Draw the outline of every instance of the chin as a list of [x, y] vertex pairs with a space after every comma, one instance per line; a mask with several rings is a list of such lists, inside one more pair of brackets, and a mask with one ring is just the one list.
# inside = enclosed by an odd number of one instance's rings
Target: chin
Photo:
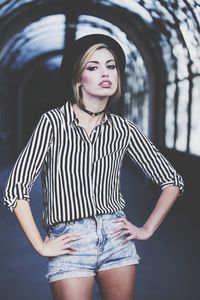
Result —
[[113, 95], [114, 95], [115, 91], [105, 91], [105, 92], [100, 94], [100, 96], [105, 97], [109, 97]]

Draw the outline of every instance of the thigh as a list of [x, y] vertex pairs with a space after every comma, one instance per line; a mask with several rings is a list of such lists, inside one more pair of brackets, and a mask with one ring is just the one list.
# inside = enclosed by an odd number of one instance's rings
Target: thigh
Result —
[[50, 284], [54, 300], [91, 300], [92, 298], [92, 294], [94, 281], [94, 277], [78, 277], [80, 278], [74, 277], [76, 278], [69, 278], [52, 282]]
[[136, 266], [134, 265], [128, 265], [130, 266], [119, 267], [108, 270], [102, 271], [98, 271], [97, 273], [97, 277], [96, 277], [103, 299], [104, 300], [133, 300], [134, 298], [135, 277], [136, 273]]

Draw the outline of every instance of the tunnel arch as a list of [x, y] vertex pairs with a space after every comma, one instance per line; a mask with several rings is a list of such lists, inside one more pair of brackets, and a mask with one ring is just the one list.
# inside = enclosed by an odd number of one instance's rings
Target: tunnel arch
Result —
[[[90, 0], [82, 2], [80, 1], [65, 1], [61, 0], [41, 1], [34, 2], [30, 0], [24, 1], [3, 1], [0, 6], [2, 14], [0, 18], [1, 26], [0, 35], [6, 30], [7, 34], [3, 36], [0, 42], [0, 48], [2, 51], [2, 45], [8, 43], [16, 29], [21, 30], [29, 24], [46, 16], [61, 14], [66, 16], [66, 27], [64, 39], [64, 48], [66, 45], [68, 37], [74, 39], [77, 18], [81, 15], [88, 15], [97, 17], [117, 25], [126, 36], [128, 42], [132, 43], [139, 51], [144, 63], [148, 78], [149, 87], [145, 90], [149, 103], [149, 114], [147, 134], [155, 141], [162, 145], [170, 148], [188, 152], [198, 152], [198, 150], [191, 150], [190, 144], [191, 140], [191, 120], [192, 102], [193, 94], [198, 94], [196, 87], [192, 93], [194, 83], [190, 81], [190, 92], [189, 99], [185, 103], [186, 109], [189, 113], [189, 119], [184, 121], [187, 127], [187, 147], [180, 146], [177, 142], [180, 138], [180, 120], [178, 120], [178, 113], [180, 116], [180, 104], [177, 102], [180, 97], [181, 83], [178, 77], [174, 82], [170, 82], [169, 71], [170, 65], [176, 68], [177, 55], [174, 55], [174, 45], [172, 48], [172, 30], [170, 33], [170, 26], [173, 25], [177, 33], [174, 39], [180, 40], [181, 27], [177, 24], [184, 14], [189, 16], [194, 19], [199, 29], [198, 14], [199, 10], [195, 2], [193, 6], [187, 1], [182, 1], [180, 5], [172, 3], [168, 4], [162, 1], [156, 1], [155, 4], [151, 4], [147, 1], [126, 1], [127, 6], [122, 5], [123, 1], [96, 1]], [[10, 77], [8, 64], [4, 65], [0, 62], [3, 66], [1, 74], [1, 82], [4, 87], [10, 89], [6, 85], [6, 80]], [[11, 121], [16, 124], [16, 111], [13, 107], [10, 112], [13, 117], [7, 117], [7, 122]], [[2, 110], [9, 106], [5, 103], [9, 93], [3, 92], [7, 95], [1, 99], [2, 105]], [[15, 75], [12, 80], [16, 81], [12, 89], [17, 91], [17, 81]], [[169, 120], [173, 123], [173, 130], [168, 126]], [[175, 13], [173, 16], [173, 9], [177, 14], [177, 20], [175, 23]], [[166, 54], [165, 47], [169, 50], [168, 59]], [[126, 109], [122, 107], [121, 112], [126, 114]], [[57, 49], [61, 56], [63, 49]], [[1, 128], [5, 128], [5, 124], [2, 124]], [[184, 47], [190, 49], [188, 44]], [[198, 122], [194, 121], [196, 125], [198, 128]], [[187, 67], [193, 64], [193, 60]], [[170, 99], [166, 104], [166, 98]], [[180, 87], [175, 88], [179, 83]], [[14, 133], [9, 136], [13, 137]], [[131, 110], [128, 106], [127, 110]], [[195, 11], [193, 10], [195, 4]], [[49, 57], [51, 56], [50, 50]], [[197, 35], [195, 31], [196, 39]]]
[[[28, 14], [28, 18], [27, 15], [28, 11], [24, 9], [22, 15], [17, 14], [16, 16], [12, 16], [11, 19], [12, 21], [10, 25], [8, 21], [7, 24], [3, 26], [9, 28], [13, 22], [19, 23], [19, 18], [23, 20], [20, 25], [22, 30], [25, 26], [34, 21], [43, 17], [48, 15], [46, 14], [55, 14], [60, 13], [64, 11], [68, 12], [73, 11], [74, 16], [82, 15], [86, 14], [92, 16], [99, 17], [103, 16], [104, 20], [109, 21], [114, 24], [116, 23], [119, 17], [119, 13], [122, 18], [126, 24], [123, 24], [123, 22], [117, 24], [118, 27], [123, 30], [129, 31], [129, 35], [126, 36], [130, 40], [136, 40], [137, 34], [139, 35], [142, 27], [141, 18], [136, 14], [134, 19], [132, 14], [125, 8], [119, 12], [119, 8], [114, 8], [114, 10], [112, 6], [108, 7], [107, 6], [103, 7], [100, 3], [98, 8], [96, 3], [91, 1], [88, 6], [84, 4], [84, 7], [78, 8], [77, 7], [73, 8], [67, 5], [63, 6], [59, 6], [59, 8], [55, 6], [53, 8], [48, 5], [48, 10], [45, 1], [43, 4], [44, 6], [42, 10], [37, 4], [34, 11], [33, 6], [32, 7], [31, 14]], [[135, 31], [138, 27], [138, 32], [133, 35], [131, 30], [134, 23]], [[137, 44], [137, 48], [141, 44], [138, 39]], [[145, 60], [148, 55], [149, 51], [146, 51]], [[149, 95], [154, 94], [152, 90]], [[154, 68], [149, 68], [148, 71], [152, 70]], [[23, 15], [27, 17], [23, 19]], [[149, 78], [153, 78], [152, 74]], [[151, 136], [153, 131], [151, 128]], [[18, 20], [14, 20], [15, 17]], [[17, 30], [20, 30], [19, 26]], [[148, 42], [147, 45], [151, 45]], [[151, 98], [155, 98], [153, 95]], [[149, 86], [152, 87], [152, 84]], [[154, 112], [154, 109], [151, 110]], [[142, 45], [140, 48], [142, 49]], [[149, 62], [151, 61], [149, 58]], [[62, 1], [59, 2], [62, 3]], [[129, 28], [129, 30], [126, 29]], [[157, 77], [160, 78], [160, 76]], [[156, 118], [151, 118], [154, 119]]]

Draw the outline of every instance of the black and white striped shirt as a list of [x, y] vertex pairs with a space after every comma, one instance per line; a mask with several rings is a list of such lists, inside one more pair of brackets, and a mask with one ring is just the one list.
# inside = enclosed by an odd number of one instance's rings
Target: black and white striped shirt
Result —
[[12, 211], [19, 199], [29, 199], [32, 185], [41, 170], [44, 199], [43, 221], [45, 227], [58, 223], [116, 211], [124, 208], [125, 202], [120, 191], [120, 169], [124, 155], [127, 153], [136, 164], [139, 165], [146, 174], [154, 182], [164, 188], [171, 185], [179, 186], [181, 192], [183, 189], [183, 181], [181, 177], [171, 165], [155, 147], [138, 129], [133, 123], [119, 116], [112, 114], [107, 114], [99, 125], [95, 127], [89, 137], [84, 129], [80, 125], [71, 105], [68, 101], [64, 106], [49, 111], [43, 114], [28, 143], [20, 155], [10, 175], [4, 194], [4, 202]]

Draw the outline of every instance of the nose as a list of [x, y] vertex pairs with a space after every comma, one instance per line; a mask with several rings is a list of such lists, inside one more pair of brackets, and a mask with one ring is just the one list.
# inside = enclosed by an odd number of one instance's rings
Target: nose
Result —
[[101, 74], [102, 72], [102, 77], [108, 77], [109, 75], [108, 68], [106, 66], [102, 66], [102, 70]]

